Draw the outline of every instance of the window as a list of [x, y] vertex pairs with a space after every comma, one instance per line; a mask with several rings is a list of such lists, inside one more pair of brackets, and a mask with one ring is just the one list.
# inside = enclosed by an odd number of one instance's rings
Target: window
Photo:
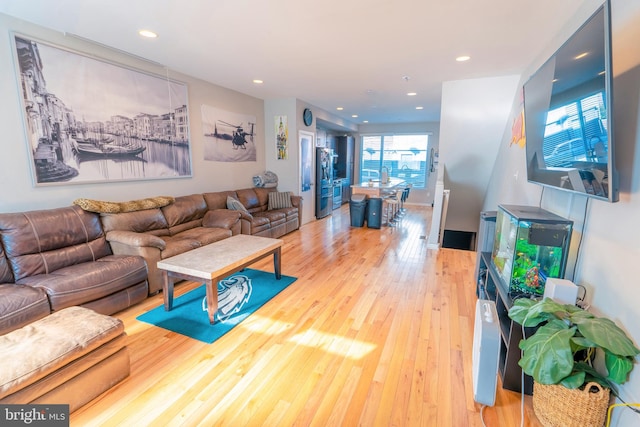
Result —
[[360, 174], [360, 182], [366, 182], [371, 179], [375, 181], [380, 179], [383, 167], [387, 167], [389, 177], [399, 178], [410, 184], [415, 188], [425, 188], [426, 183], [428, 134], [414, 134], [412, 135], [368, 135], [362, 136]]

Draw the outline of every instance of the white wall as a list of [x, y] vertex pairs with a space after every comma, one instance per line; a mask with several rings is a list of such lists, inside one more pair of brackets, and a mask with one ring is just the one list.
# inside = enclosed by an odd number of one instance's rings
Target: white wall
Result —
[[[614, 87], [613, 111], [616, 149], [615, 157], [620, 175], [620, 201], [613, 204], [597, 200], [588, 200], [583, 196], [547, 189], [526, 182], [524, 149], [509, 145], [510, 132], [505, 130], [482, 210], [495, 210], [499, 203], [537, 205], [573, 220], [575, 232], [572, 238], [573, 256], [579, 250], [573, 280], [587, 289], [587, 302], [591, 304], [593, 311], [608, 316], [631, 335], [636, 344], [640, 346], [640, 287], [638, 283], [638, 264], [640, 257], [640, 228], [638, 221], [640, 217], [640, 125], [640, 48], [640, 3], [626, 0], [612, 0]], [[524, 74], [520, 85], [600, 6], [601, 0], [587, 0], [550, 46], [546, 47], [539, 57]], [[628, 402], [640, 402], [640, 368], [636, 365], [629, 382], [620, 388], [622, 398]], [[615, 409], [613, 426], [640, 425], [640, 417], [629, 410]], [[514, 98], [512, 115], [517, 114], [519, 102]]]
[[[67, 206], [76, 198], [83, 197], [103, 200], [120, 201], [159, 195], [183, 195], [201, 192], [245, 188], [252, 186], [252, 176], [265, 171], [264, 114], [263, 101], [194, 78], [169, 71], [169, 77], [187, 83], [188, 87], [193, 177], [189, 178], [91, 184], [74, 184], [34, 187], [30, 171], [30, 160], [23, 123], [19, 86], [15, 71], [10, 32], [15, 31], [45, 41], [112, 61], [116, 63], [162, 76], [168, 73], [163, 67], [71, 37], [0, 14], [0, 109], [0, 126], [2, 133], [0, 140], [0, 182], [4, 185], [0, 199], [0, 212], [17, 211]], [[204, 139], [201, 120], [201, 106], [204, 104], [232, 112], [256, 116], [257, 121], [255, 142], [257, 151], [257, 162], [232, 163], [205, 161], [203, 147]]]
[[[298, 119], [296, 103], [296, 98], [287, 98], [289, 99], [265, 100], [265, 147], [266, 157], [265, 161], [266, 169], [275, 173], [278, 175], [278, 188], [282, 191], [291, 191], [298, 196], [300, 192], [297, 184], [298, 176], [299, 153], [297, 131], [299, 125], [305, 126]], [[275, 116], [286, 116], [288, 129], [288, 159], [277, 159], [276, 138], [276, 129]]]
[[451, 81], [443, 83], [440, 130], [440, 167], [439, 176], [443, 177], [444, 188], [450, 190], [449, 204], [445, 221], [445, 229], [463, 231], [477, 232], [482, 202], [491, 174], [491, 166], [494, 162], [510, 113], [512, 100], [520, 77], [511, 75], [502, 77]]
[[[286, 99], [271, 99], [265, 101], [266, 143], [266, 169], [277, 174], [279, 180], [278, 187], [279, 191], [290, 191], [294, 194], [303, 196], [303, 208], [302, 225], [315, 219], [315, 186], [302, 194], [301, 190], [299, 131], [302, 130], [315, 134], [316, 117], [310, 126], [306, 126], [301, 119], [304, 108], [310, 107], [315, 113], [316, 109], [309, 104], [293, 98]], [[288, 159], [277, 159], [277, 154], [275, 137], [276, 131], [275, 116], [287, 115], [288, 135]]]

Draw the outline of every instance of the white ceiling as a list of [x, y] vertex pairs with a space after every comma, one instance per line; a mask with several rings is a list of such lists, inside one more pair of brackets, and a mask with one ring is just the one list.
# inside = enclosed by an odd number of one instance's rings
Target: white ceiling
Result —
[[[296, 98], [355, 123], [391, 123], [439, 121], [442, 81], [520, 74], [542, 51], [586, 0], [260, 0], [0, 0], [0, 11], [39, 25], [92, 40], [153, 61], [185, 74], [262, 99]], [[142, 39], [136, 32], [144, 27], [160, 34], [156, 40]], [[458, 55], [470, 55], [472, 60], [462, 63], [454, 61]], [[252, 79], [263, 79], [264, 85], [254, 85]], [[407, 97], [406, 92], [418, 92], [416, 97]]]

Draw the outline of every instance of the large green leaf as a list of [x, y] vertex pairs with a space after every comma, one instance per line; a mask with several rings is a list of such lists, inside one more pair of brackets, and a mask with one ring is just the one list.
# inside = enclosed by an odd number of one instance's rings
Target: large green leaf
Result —
[[633, 343], [619, 327], [612, 321], [606, 318], [586, 318], [580, 320], [579, 327], [580, 333], [589, 340], [612, 353], [617, 355], [634, 357], [640, 353]]
[[[548, 320], [555, 318], [552, 312], [548, 312], [548, 307], [546, 308], [542, 305], [543, 301], [537, 301], [526, 298], [520, 298], [515, 300], [513, 305], [509, 311], [509, 317], [518, 323], [526, 327], [534, 327]], [[550, 301], [554, 304], [552, 300], [545, 299], [544, 301]]]
[[574, 336], [571, 340], [572, 346], [572, 351], [575, 353], [581, 350], [583, 350], [591, 347], [595, 347], [595, 344], [589, 340], [583, 337], [578, 336]]
[[542, 384], [556, 384], [572, 372], [574, 361], [570, 341], [576, 330], [575, 326], [570, 329], [567, 324], [560, 320], [551, 320], [545, 325], [539, 328], [535, 334], [529, 338], [521, 341], [519, 346], [524, 351], [519, 364], [526, 373]]
[[582, 372], [586, 374], [584, 377], [584, 383], [593, 382], [599, 383], [602, 387], [609, 388], [614, 394], [618, 393], [614, 383], [609, 380], [604, 376], [597, 371], [590, 365], [584, 362], [576, 362], [574, 365], [574, 374]]
[[[529, 312], [529, 310], [536, 302], [533, 300], [525, 298], [519, 298], [514, 301], [513, 306], [509, 310], [508, 314], [511, 319], [518, 323], [522, 325]], [[528, 324], [524, 326], [529, 326]]]
[[595, 316], [591, 313], [579, 308], [575, 309], [577, 310], [571, 310], [570, 315], [570, 321], [575, 324], [580, 324], [584, 321], [588, 319], [593, 319]]
[[630, 357], [620, 356], [613, 354], [607, 350], [605, 350], [605, 364], [608, 373], [607, 378], [616, 383], [621, 384], [627, 381], [628, 375], [633, 368], [633, 359]]
[[586, 375], [584, 371], [578, 371], [580, 372], [575, 372], [568, 376], [563, 379], [559, 384], [563, 386], [572, 389], [576, 389], [583, 385]]

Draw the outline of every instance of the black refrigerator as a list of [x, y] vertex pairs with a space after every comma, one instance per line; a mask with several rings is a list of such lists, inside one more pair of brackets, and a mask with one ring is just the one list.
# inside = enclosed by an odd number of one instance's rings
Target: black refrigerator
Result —
[[333, 187], [333, 150], [326, 148], [316, 148], [316, 197], [315, 216], [319, 219], [329, 215], [331, 215], [332, 209]]

